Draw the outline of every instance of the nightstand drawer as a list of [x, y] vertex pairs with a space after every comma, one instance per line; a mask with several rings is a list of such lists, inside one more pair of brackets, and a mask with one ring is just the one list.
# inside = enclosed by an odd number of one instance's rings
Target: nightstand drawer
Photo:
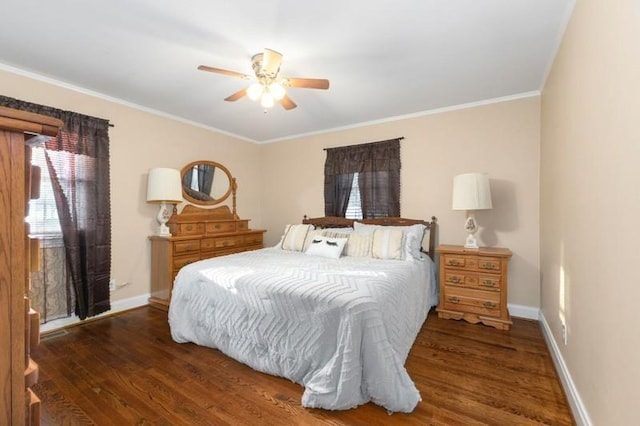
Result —
[[500, 277], [498, 276], [485, 275], [474, 273], [470, 273], [461, 270], [445, 269], [444, 276], [444, 281], [445, 285], [449, 285], [463, 287], [481, 289], [492, 291], [500, 291]]
[[454, 288], [445, 287], [444, 292], [444, 308], [450, 310], [462, 310], [477, 314], [499, 317], [501, 315], [500, 306], [500, 295], [496, 292], [491, 292], [462, 288]]
[[[444, 265], [457, 268], [466, 268], [471, 267], [475, 269], [475, 262], [472, 262], [472, 265], [469, 264], [469, 260], [470, 260], [468, 256], [448, 255], [444, 255], [442, 261]], [[471, 261], [476, 260], [472, 258]]]
[[483, 270], [500, 271], [501, 269], [501, 258], [483, 257], [478, 260], [477, 267], [479, 270]]
[[457, 270], [450, 270], [445, 270], [444, 282], [449, 285], [468, 286], [477, 287], [478, 283], [478, 278], [477, 274], [472, 274]]
[[178, 255], [191, 252], [196, 252], [200, 250], [200, 240], [187, 240], [185, 241], [178, 241], [174, 242], [174, 254]]
[[500, 291], [501, 287], [501, 277], [498, 275], [484, 275], [480, 274], [478, 278], [478, 286], [483, 289]]

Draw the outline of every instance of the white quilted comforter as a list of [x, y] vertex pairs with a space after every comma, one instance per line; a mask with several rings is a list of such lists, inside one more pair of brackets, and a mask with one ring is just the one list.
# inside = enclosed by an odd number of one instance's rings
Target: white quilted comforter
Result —
[[172, 337], [177, 342], [190, 342], [218, 349], [229, 356], [260, 371], [287, 378], [306, 387], [301, 401], [303, 406], [337, 410], [353, 408], [370, 400], [392, 412], [411, 412], [420, 400], [419, 393], [403, 365], [430, 307], [438, 304], [432, 260], [414, 261], [383, 260], [367, 258], [345, 257], [336, 260], [273, 248], [266, 249], [210, 259], [191, 264], [181, 269], [174, 284], [169, 316]]

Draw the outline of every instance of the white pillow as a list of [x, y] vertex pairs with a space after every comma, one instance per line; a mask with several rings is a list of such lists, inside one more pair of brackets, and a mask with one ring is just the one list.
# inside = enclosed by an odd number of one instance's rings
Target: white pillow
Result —
[[372, 257], [380, 259], [389, 259], [400, 260], [404, 259], [404, 231], [400, 229], [390, 229], [393, 227], [381, 227], [375, 230], [374, 229], [372, 247]]
[[335, 238], [349, 238], [349, 236], [353, 233], [347, 232], [348, 233], [332, 230], [323, 229], [322, 231], [322, 235], [325, 236]]
[[350, 227], [343, 227], [339, 228], [323, 228], [323, 231], [328, 232], [333, 232], [343, 234], [351, 234], [354, 230], [354, 228]]
[[307, 233], [302, 251], [306, 252], [311, 243], [312, 240], [317, 237], [320, 236], [324, 235], [323, 230], [321, 229], [312, 229]]
[[405, 238], [403, 242], [404, 247], [403, 254], [403, 259], [421, 259], [421, 248], [426, 228], [425, 224], [416, 224], [408, 226], [389, 226], [365, 224], [356, 221], [354, 224], [354, 233], [372, 233], [377, 229], [383, 228], [388, 229], [396, 229], [404, 231], [405, 235]]
[[347, 238], [333, 238], [322, 236], [316, 236], [311, 242], [306, 252], [306, 254], [338, 259], [341, 255], [347, 241]]
[[353, 233], [349, 235], [349, 237], [345, 249], [345, 255], [353, 257], [371, 257], [371, 249], [373, 237], [373, 234], [363, 234]]
[[284, 234], [281, 247], [284, 250], [298, 251], [302, 251], [304, 247], [305, 240], [307, 235], [312, 229], [312, 225], [305, 225], [299, 224], [297, 225], [287, 225]]

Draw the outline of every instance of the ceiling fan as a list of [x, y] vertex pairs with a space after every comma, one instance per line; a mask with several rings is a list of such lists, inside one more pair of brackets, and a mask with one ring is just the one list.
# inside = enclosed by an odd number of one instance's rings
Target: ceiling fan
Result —
[[227, 97], [225, 101], [234, 102], [246, 95], [253, 100], [260, 100], [262, 107], [267, 108], [272, 107], [277, 100], [285, 110], [290, 110], [298, 106], [286, 93], [286, 87], [300, 88], [329, 89], [329, 80], [323, 79], [280, 77], [279, 72], [283, 55], [271, 49], [265, 48], [263, 52], [254, 55], [251, 60], [255, 77], [245, 74], [233, 71], [202, 65], [198, 66], [199, 70], [216, 73], [254, 82], [247, 87]]

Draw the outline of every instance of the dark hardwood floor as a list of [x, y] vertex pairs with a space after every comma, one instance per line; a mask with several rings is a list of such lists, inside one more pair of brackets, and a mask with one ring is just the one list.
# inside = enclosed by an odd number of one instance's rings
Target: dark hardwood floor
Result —
[[458, 321], [440, 319], [432, 312], [419, 335], [406, 364], [408, 371], [423, 397], [413, 413], [388, 415], [385, 410], [371, 403], [352, 410], [337, 412], [302, 408], [300, 402], [302, 387], [287, 380], [256, 372], [214, 350], [190, 344], [176, 344], [170, 336], [166, 313], [148, 306], [67, 329], [65, 334], [45, 337], [33, 356], [40, 366], [40, 380], [35, 389], [43, 403], [43, 425], [196, 425], [475, 425], [574, 424], [567, 403], [537, 322], [515, 319], [512, 330], [504, 331]]

